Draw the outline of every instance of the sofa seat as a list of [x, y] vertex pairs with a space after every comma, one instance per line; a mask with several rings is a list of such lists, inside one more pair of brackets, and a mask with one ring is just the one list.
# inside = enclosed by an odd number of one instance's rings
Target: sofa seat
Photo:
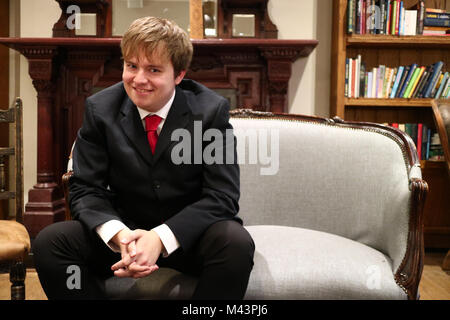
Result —
[[[249, 284], [245, 298], [250, 299], [406, 299], [406, 295], [393, 279], [392, 263], [388, 257], [382, 253], [361, 243], [328, 233], [307, 229], [283, 226], [262, 226], [247, 227], [255, 242], [256, 248], [254, 260], [255, 264], [250, 277]], [[288, 265], [290, 272], [285, 272]]]
[[[328, 233], [295, 227], [262, 225], [246, 227], [254, 239], [256, 247], [254, 259], [255, 264], [251, 274], [245, 299], [393, 299], [406, 299], [406, 295], [393, 279], [392, 263], [386, 255], [372, 248], [358, 242]], [[138, 299], [187, 299], [192, 295], [196, 282], [195, 278], [182, 274], [172, 269], [162, 268], [157, 271], [158, 277], [149, 276], [140, 280], [113, 278], [107, 279], [107, 291], [112, 298]], [[289, 265], [289, 273], [284, 272]]]

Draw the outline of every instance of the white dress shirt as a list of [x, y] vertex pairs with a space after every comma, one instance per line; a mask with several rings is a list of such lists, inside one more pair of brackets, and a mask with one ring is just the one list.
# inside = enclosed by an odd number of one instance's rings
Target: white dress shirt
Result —
[[[113, 236], [123, 229], [128, 227], [119, 220], [111, 220], [97, 227], [96, 228], [96, 232], [109, 248], [116, 252], [120, 252], [120, 250], [111, 240]], [[180, 247], [180, 245], [174, 234], [166, 224], [162, 224], [152, 229], [152, 230], [156, 232], [162, 241], [164, 247], [162, 253], [163, 257], [167, 257], [173, 252]], [[162, 118], [162, 119], [157, 129], [157, 134], [159, 135], [169, 112], [175, 96], [175, 90], [166, 105], [155, 113], [149, 112], [138, 107], [137, 108], [143, 123], [145, 129], [145, 117], [155, 114]]]

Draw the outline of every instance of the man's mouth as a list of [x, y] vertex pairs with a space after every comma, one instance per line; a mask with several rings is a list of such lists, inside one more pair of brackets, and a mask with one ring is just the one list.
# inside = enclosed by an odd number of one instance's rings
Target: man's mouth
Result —
[[134, 88], [135, 91], [142, 94], [146, 94], [151, 92], [152, 90], [138, 88]]

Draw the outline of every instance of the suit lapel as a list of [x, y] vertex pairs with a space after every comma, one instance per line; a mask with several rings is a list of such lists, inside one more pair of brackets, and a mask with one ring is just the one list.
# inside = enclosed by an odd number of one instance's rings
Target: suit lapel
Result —
[[138, 151], [150, 166], [152, 163], [152, 155], [151, 151], [144, 128], [137, 109], [131, 100], [127, 97], [126, 97], [121, 107], [122, 119], [120, 119], [120, 124], [124, 132], [127, 136], [131, 142], [131, 143]]
[[164, 152], [174, 141], [171, 141], [171, 137], [172, 133], [175, 129], [181, 128], [185, 128], [187, 126], [191, 113], [185, 95], [180, 87], [176, 87], [176, 92], [175, 97], [169, 112], [159, 136], [158, 141], [156, 145], [155, 153], [153, 156], [153, 164], [155, 164]]

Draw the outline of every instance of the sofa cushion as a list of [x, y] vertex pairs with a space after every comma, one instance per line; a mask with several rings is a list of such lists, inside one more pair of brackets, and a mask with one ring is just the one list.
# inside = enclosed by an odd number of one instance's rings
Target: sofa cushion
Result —
[[[380, 252], [358, 242], [328, 233], [300, 228], [277, 226], [248, 226], [247, 229], [254, 239], [256, 247], [254, 260], [255, 264], [251, 274], [245, 299], [407, 299], [406, 295], [393, 279], [392, 263], [389, 258]], [[134, 299], [187, 299], [192, 295], [197, 279], [168, 268], [161, 268], [153, 275], [137, 280], [126, 278], [110, 278], [106, 283], [106, 288], [111, 298]]]
[[255, 264], [250, 277], [248, 289], [245, 298], [250, 299], [407, 299], [406, 293], [394, 282], [391, 260], [387, 256], [372, 248], [358, 242], [335, 235], [323, 232], [300, 228], [277, 226], [250, 226], [246, 228], [254, 239], [256, 248], [254, 260]]

